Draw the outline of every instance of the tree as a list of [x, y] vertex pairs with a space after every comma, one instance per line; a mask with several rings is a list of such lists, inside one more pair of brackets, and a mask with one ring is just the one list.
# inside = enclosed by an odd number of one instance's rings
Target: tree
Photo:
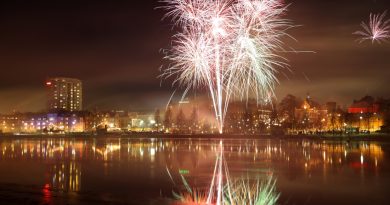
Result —
[[380, 112], [382, 116], [384, 124], [383, 125], [381, 129], [382, 131], [386, 132], [390, 132], [390, 99], [381, 99]]
[[199, 121], [198, 117], [199, 119], [198, 115], [198, 111], [196, 107], [194, 107], [191, 114], [190, 119], [191, 126], [193, 131], [197, 131], [197, 129], [199, 122], [197, 121]]
[[160, 130], [161, 120], [160, 114], [160, 110], [158, 109], [157, 109], [154, 115], [154, 117], [156, 129], [158, 131]]
[[164, 125], [166, 129], [170, 129], [172, 125], [172, 111], [170, 106], [166, 109], [164, 117]]
[[176, 118], [176, 122], [179, 132], [184, 132], [184, 130], [186, 126], [186, 121], [184, 113], [182, 109], [181, 108]]
[[284, 117], [284, 120], [282, 120], [283, 127], [285, 128], [289, 128], [293, 129], [295, 125], [295, 110], [300, 104], [300, 100], [299, 100], [294, 96], [290, 94], [289, 94], [280, 102], [279, 107], [279, 112], [281, 117]]
[[270, 121], [271, 125], [277, 124], [279, 123], [278, 116], [278, 111], [276, 107], [276, 104], [273, 102], [271, 109], [270, 117]]

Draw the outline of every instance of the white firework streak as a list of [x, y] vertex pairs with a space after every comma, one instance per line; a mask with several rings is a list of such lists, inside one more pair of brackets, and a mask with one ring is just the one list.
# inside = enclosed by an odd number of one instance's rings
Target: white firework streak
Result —
[[368, 24], [364, 22], [360, 23], [363, 30], [355, 32], [354, 33], [355, 35], [359, 35], [362, 37], [361, 38], [357, 40], [361, 43], [369, 39], [372, 43], [376, 42], [380, 43], [390, 38], [390, 19], [385, 19], [387, 12], [388, 11], [386, 11], [381, 14], [370, 14], [370, 18]]
[[164, 57], [172, 63], [162, 73], [163, 78], [175, 77], [174, 83], [185, 88], [185, 94], [191, 89], [207, 88], [211, 97], [220, 133], [222, 133], [224, 121], [230, 100], [234, 98], [247, 101], [249, 97], [254, 97], [259, 101], [268, 100], [274, 96], [274, 86], [277, 81], [276, 74], [278, 68], [287, 66], [286, 60], [276, 53], [284, 51], [282, 37], [289, 36], [285, 31], [292, 27], [291, 22], [283, 18], [287, 8], [282, 0], [160, 0], [167, 5], [162, 8], [167, 10], [166, 16], [171, 18], [175, 26], [179, 28], [179, 33], [173, 36], [172, 47]]

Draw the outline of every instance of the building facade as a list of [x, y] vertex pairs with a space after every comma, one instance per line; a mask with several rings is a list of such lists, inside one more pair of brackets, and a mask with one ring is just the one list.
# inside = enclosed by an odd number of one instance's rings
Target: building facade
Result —
[[47, 104], [48, 110], [54, 110], [77, 111], [82, 111], [82, 83], [80, 80], [71, 78], [51, 78], [46, 81], [47, 92], [48, 98]]
[[33, 133], [70, 133], [87, 132], [92, 130], [92, 126], [90, 125], [91, 119], [91, 114], [88, 112], [60, 112], [58, 113], [16, 113], [8, 115], [0, 115], [0, 131], [3, 133], [24, 133], [28, 134]]
[[308, 95], [304, 101], [303, 102], [301, 106], [295, 109], [295, 118], [297, 122], [296, 126], [296, 130], [300, 133], [312, 133], [327, 130], [327, 116], [328, 112], [326, 106], [323, 106], [311, 99], [312, 98]]
[[374, 132], [379, 131], [384, 124], [384, 118], [383, 105], [381, 109], [381, 103], [377, 100], [370, 96], [366, 96], [359, 100], [355, 100], [352, 104], [348, 109], [348, 126], [360, 132]]

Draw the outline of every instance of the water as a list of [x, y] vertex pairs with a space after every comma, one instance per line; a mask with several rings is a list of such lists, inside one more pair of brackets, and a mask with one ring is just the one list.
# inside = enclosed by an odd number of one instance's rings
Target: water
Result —
[[[201, 189], [207, 187], [211, 179], [219, 143], [216, 139], [147, 139], [125, 138], [1, 138], [0, 143], [0, 204], [147, 204], [172, 204], [172, 190], [179, 190], [182, 186], [179, 173], [180, 171], [192, 186]], [[349, 142], [333, 141], [264, 139], [260, 140], [224, 140], [224, 153], [232, 178], [253, 178], [273, 176], [277, 180], [276, 189], [281, 195], [278, 204], [390, 204], [390, 197], [388, 193], [390, 189], [390, 144], [386, 142]], [[176, 185], [174, 185], [167, 172], [167, 168], [171, 173]]]

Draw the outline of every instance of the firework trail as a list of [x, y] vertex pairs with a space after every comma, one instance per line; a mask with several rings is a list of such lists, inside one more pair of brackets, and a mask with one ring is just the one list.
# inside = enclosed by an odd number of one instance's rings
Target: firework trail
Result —
[[369, 23], [361, 22], [361, 26], [363, 30], [355, 32], [353, 33], [356, 35], [360, 35], [361, 37], [362, 38], [358, 39], [359, 43], [361, 43], [369, 39], [372, 43], [376, 42], [380, 43], [390, 38], [390, 19], [385, 19], [387, 12], [388, 11], [386, 11], [381, 14], [370, 14], [370, 16]]
[[285, 31], [292, 27], [291, 22], [283, 18], [287, 7], [282, 0], [160, 0], [166, 5], [162, 7], [168, 11], [165, 17], [171, 18], [175, 25], [180, 31], [173, 37], [171, 49], [166, 52], [165, 59], [172, 63], [163, 71], [163, 78], [175, 77], [174, 83], [185, 88], [184, 94], [191, 89], [206, 88], [211, 98], [220, 133], [222, 133], [224, 121], [230, 100], [234, 98], [247, 101], [249, 97], [254, 97], [259, 101], [266, 100], [274, 96], [274, 86], [277, 81], [276, 74], [277, 68], [287, 66], [284, 59], [276, 53], [283, 51], [282, 37], [289, 36]]

